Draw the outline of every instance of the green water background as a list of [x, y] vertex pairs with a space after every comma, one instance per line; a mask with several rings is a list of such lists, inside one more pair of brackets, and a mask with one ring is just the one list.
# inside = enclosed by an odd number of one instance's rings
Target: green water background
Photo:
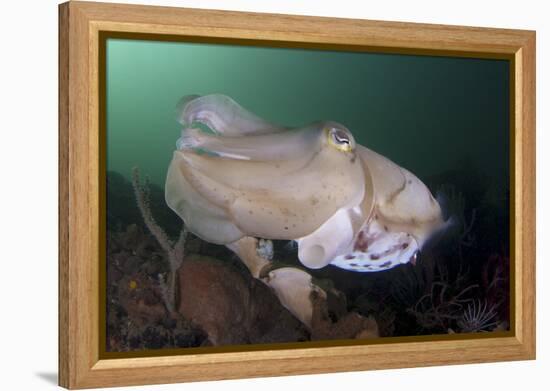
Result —
[[299, 126], [318, 120], [335, 120], [348, 127], [359, 143], [384, 155], [424, 179], [465, 165], [485, 176], [500, 193], [509, 189], [509, 61], [499, 60], [327, 51], [206, 44], [157, 42], [135, 40], [107, 39], [107, 169], [117, 171], [129, 179], [132, 167], [137, 166], [156, 183], [163, 186], [167, 168], [180, 133], [180, 126], [175, 119], [175, 106], [180, 97], [191, 94], [221, 93], [230, 96], [247, 109], [270, 121], [290, 126]]

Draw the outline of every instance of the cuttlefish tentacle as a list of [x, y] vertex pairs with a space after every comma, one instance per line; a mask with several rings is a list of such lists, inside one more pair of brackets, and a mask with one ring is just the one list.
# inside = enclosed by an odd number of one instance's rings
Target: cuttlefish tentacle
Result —
[[201, 123], [209, 127], [215, 133], [222, 134], [227, 137], [234, 137], [245, 136], [253, 134], [264, 134], [283, 131], [287, 128], [264, 120], [245, 109], [228, 96], [217, 94], [213, 94], [204, 96], [192, 95], [186, 96], [182, 98], [176, 107], [177, 119], [183, 126], [190, 126], [196, 122]]
[[182, 151], [189, 150], [232, 159], [261, 161], [270, 160], [279, 160], [283, 161], [301, 156], [313, 154], [322, 147], [319, 136], [319, 130], [326, 124], [321, 123], [298, 129], [266, 134], [255, 134], [245, 137], [228, 137], [224, 134], [209, 134], [197, 128], [187, 128], [183, 130], [180, 138], [177, 142], [177, 148]]

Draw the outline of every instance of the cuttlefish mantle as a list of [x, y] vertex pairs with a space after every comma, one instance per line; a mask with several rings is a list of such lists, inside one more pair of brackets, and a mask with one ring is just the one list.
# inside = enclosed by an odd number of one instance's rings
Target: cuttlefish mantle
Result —
[[207, 242], [229, 245], [246, 236], [268, 239], [291, 240], [298, 242], [298, 258], [307, 268], [320, 268], [330, 264], [349, 270], [366, 272], [385, 270], [403, 263], [414, 262], [417, 252], [432, 233], [444, 226], [440, 206], [425, 185], [411, 173], [382, 156], [356, 143], [349, 129], [335, 121], [319, 121], [297, 128], [290, 128], [265, 121], [241, 107], [229, 97], [221, 95], [183, 97], [178, 107], [178, 119], [183, 126], [167, 175], [165, 193], [167, 203], [184, 221], [189, 230]]

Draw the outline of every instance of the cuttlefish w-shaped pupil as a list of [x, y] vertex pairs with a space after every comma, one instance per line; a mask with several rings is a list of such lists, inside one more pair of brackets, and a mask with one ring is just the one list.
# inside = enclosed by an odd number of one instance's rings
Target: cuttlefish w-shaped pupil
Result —
[[334, 141], [339, 144], [350, 144], [350, 140], [349, 136], [346, 132], [341, 129], [333, 129], [333, 133], [332, 133]]

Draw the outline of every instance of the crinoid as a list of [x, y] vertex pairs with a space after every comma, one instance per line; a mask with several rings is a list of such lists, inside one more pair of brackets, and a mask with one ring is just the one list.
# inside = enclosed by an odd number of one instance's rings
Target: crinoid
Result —
[[480, 300], [475, 300], [471, 303], [470, 303], [464, 311], [462, 317], [456, 322], [461, 331], [465, 333], [490, 331], [498, 325], [498, 321], [496, 318], [498, 304], [489, 305], [485, 299], [483, 302]]
[[474, 284], [457, 291], [455, 287], [444, 282], [436, 281], [432, 285], [429, 293], [421, 297], [416, 304], [408, 312], [415, 316], [418, 324], [424, 330], [430, 330], [435, 331], [448, 330], [453, 322], [461, 318], [461, 312], [465, 303], [469, 301], [466, 297], [471, 290], [478, 287]]

